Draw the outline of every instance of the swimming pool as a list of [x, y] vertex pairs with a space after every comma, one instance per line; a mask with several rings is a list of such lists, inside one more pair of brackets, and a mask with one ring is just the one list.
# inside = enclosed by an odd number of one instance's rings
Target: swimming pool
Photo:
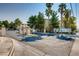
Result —
[[74, 40], [71, 36], [63, 35], [57, 35], [57, 38], [63, 40], [70, 41]]
[[30, 35], [28, 35], [24, 36], [22, 40], [25, 41], [33, 41], [40, 40], [49, 36], [54, 36], [56, 34], [52, 33], [46, 33], [38, 32], [34, 32]]
[[56, 34], [54, 33], [50, 32], [52, 33], [48, 33], [38, 32], [34, 32], [31, 34], [36, 34], [42, 36], [54, 36]]
[[22, 40], [25, 41], [34, 41], [42, 39], [41, 36], [32, 34], [30, 35], [28, 35], [24, 36]]

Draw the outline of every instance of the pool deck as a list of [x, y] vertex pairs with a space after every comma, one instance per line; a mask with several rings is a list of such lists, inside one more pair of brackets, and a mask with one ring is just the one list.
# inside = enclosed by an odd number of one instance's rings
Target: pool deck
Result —
[[51, 36], [45, 39], [41, 40], [40, 40], [33, 42], [21, 42], [16, 40], [12, 38], [6, 37], [0, 37], [0, 44], [1, 42], [0, 47], [0, 52], [1, 50], [0, 55], [6, 55], [6, 57], [9, 53], [11, 46], [12, 48], [11, 39], [13, 41], [14, 51], [12, 55], [13, 56], [68, 56], [72, 55], [70, 56], [75, 55], [79, 55], [79, 46], [78, 48], [79, 44], [79, 40], [78, 40], [74, 42], [61, 40], [55, 39], [55, 37], [51, 37]]
[[[7, 37], [0, 37], [0, 44], [1, 42], [0, 47], [0, 56], [42, 56], [46, 54], [37, 49], [28, 45], [23, 44], [23, 43], [11, 38]], [[12, 43], [13, 41], [13, 45]], [[11, 41], [12, 41], [12, 42], [11, 43]], [[13, 47], [14, 47], [14, 48], [13, 49]], [[13, 51], [13, 52], [12, 53], [12, 51]]]
[[48, 55], [53, 56], [68, 56], [70, 53], [72, 46], [73, 42], [61, 40], [56, 39], [52, 37], [48, 37], [48, 39], [47, 37], [45, 41], [45, 39], [36, 41], [34, 42], [25, 42], [23, 43], [28, 44], [35, 48], [36, 48]]
[[[16, 37], [15, 33], [11, 32], [10, 31], [8, 35], [12, 36], [10, 37], [0, 37], [0, 56], [4, 55], [5, 56], [10, 56], [8, 55], [17, 56], [79, 56], [79, 40], [71, 41], [60, 40], [58, 39], [54, 36], [49, 36], [41, 40], [37, 40], [32, 42], [23, 42], [25, 41], [22, 42], [15, 39], [20, 39]], [[11, 50], [12, 47], [13, 47], [15, 48]], [[12, 43], [13, 41], [13, 45]], [[12, 51], [14, 52], [11, 52]]]
[[73, 45], [72, 50], [70, 54], [72, 56], [79, 56], [79, 40], [75, 40], [74, 44]]

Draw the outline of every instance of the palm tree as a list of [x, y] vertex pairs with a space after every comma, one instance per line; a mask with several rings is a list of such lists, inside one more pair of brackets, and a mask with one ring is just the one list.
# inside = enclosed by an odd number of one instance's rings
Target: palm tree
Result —
[[[46, 3], [46, 6], [47, 8], [45, 12], [46, 12], [46, 16], [48, 17], [48, 20], [45, 20], [45, 24], [44, 27], [45, 25], [44, 32], [48, 31], [47, 30], [48, 27], [49, 29], [49, 19], [52, 14], [52, 12], [51, 8], [53, 4], [54, 3]], [[46, 27], [46, 25], [47, 25], [47, 26]]]
[[43, 31], [44, 27], [44, 17], [43, 13], [39, 12], [39, 13], [37, 17], [37, 22], [38, 26], [36, 27], [40, 30], [38, 31]]
[[50, 18], [51, 24], [50, 22], [51, 26], [51, 30], [55, 28], [59, 28], [59, 23], [58, 19], [57, 12], [53, 11], [53, 13], [51, 19]]
[[0, 30], [2, 26], [2, 21], [0, 21]]
[[71, 15], [71, 10], [67, 9], [66, 9], [64, 13], [64, 17], [63, 21], [64, 25], [65, 28], [69, 28], [69, 19]]
[[28, 26], [29, 26], [34, 29], [36, 28], [36, 26], [37, 16], [36, 15], [34, 16], [30, 16], [28, 22], [27, 20]]
[[19, 29], [19, 27], [22, 23], [19, 18], [16, 18], [14, 22], [15, 22], [15, 25], [16, 29]]
[[59, 11], [61, 15], [61, 27], [64, 25], [62, 24], [63, 22], [62, 23], [63, 19], [63, 16], [66, 9], [66, 4], [65, 3], [61, 3], [59, 6], [58, 12]]
[[38, 15], [33, 16], [29, 17], [29, 18], [28, 22], [27, 22], [30, 27], [38, 31], [43, 31], [44, 27], [44, 17], [43, 13], [39, 12]]
[[72, 32], [76, 31], [76, 17], [72, 16], [69, 18], [69, 27], [70, 27]]
[[36, 26], [37, 30], [42, 32], [44, 28], [44, 17], [43, 13], [39, 12], [38, 16], [37, 14]]
[[2, 21], [2, 25], [4, 25], [8, 30], [9, 26], [9, 23], [6, 19], [5, 21]]
[[52, 13], [51, 6], [52, 8], [53, 3], [46, 3], [46, 7], [47, 7], [46, 11], [46, 15], [48, 18], [49, 21], [49, 18]]

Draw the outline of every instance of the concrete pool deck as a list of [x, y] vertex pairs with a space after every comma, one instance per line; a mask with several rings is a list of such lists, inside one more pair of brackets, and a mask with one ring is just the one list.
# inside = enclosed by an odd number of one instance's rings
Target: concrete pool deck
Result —
[[75, 41], [72, 48], [70, 55], [73, 56], [79, 56], [79, 40], [75, 40]]
[[[31, 46], [36, 48], [40, 50], [46, 54], [52, 56], [68, 56], [70, 53], [73, 43], [74, 42], [69, 41], [59, 40], [54, 38], [53, 40], [53, 37], [50, 37], [46, 38], [46, 40], [44, 39], [45, 40], [40, 40], [33, 42], [23, 42], [26, 44], [32, 45]], [[48, 39], [48, 40], [47, 41], [47, 39]]]
[[[8, 54], [15, 56], [79, 56], [79, 40], [78, 39], [74, 41], [70, 41], [60, 40], [58, 39], [54, 36], [49, 36], [41, 40], [37, 40], [32, 42], [23, 42], [25, 41], [21, 42], [16, 40], [16, 39], [20, 39], [15, 35], [15, 32], [13, 31], [9, 31], [7, 35], [8, 36], [10, 37], [0, 37], [0, 52], [1, 50], [0, 55], [10, 55]], [[10, 50], [12, 49], [10, 49], [13, 45], [14, 49], [14, 50], [12, 54], [11, 54]], [[12, 41], [13, 43], [14, 44], [11, 43]]]
[[[28, 45], [23, 44], [23, 43], [11, 38], [7, 37], [0, 37], [0, 44], [1, 42], [0, 47], [0, 56], [11, 56], [9, 55], [14, 56], [41, 56], [42, 54], [42, 56], [46, 54], [37, 49]], [[12, 43], [13, 41], [13, 45]], [[13, 49], [13, 47], [14, 47], [14, 48]], [[12, 51], [13, 51], [13, 52], [12, 53]]]
[[13, 42], [13, 46], [14, 48], [12, 56], [70, 56], [74, 55], [77, 56], [78, 55], [79, 57], [79, 40], [75, 40], [74, 42], [70, 41], [59, 40], [54, 38], [55, 37], [49, 37], [43, 40], [40, 40], [32, 42], [21, 42], [9, 37], [0, 37], [0, 52], [1, 50], [0, 55], [9, 56], [10, 52], [10, 48], [12, 47], [11, 39]]

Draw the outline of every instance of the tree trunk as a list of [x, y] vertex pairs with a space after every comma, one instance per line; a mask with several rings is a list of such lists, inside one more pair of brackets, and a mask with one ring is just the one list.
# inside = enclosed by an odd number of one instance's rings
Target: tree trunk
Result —
[[44, 33], [46, 33], [46, 29], [44, 27]]
[[61, 29], [62, 27], [62, 12], [61, 14]]
[[46, 28], [46, 21], [45, 19], [44, 28], [44, 32], [45, 34], [47, 29]]
[[62, 12], [61, 14], [61, 22], [60, 27], [61, 33], [62, 35]]

